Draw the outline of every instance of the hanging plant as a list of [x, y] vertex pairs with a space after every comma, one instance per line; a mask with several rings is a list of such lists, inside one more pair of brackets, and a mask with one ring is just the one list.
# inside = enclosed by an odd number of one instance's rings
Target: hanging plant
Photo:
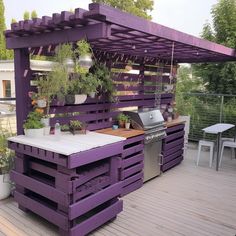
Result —
[[96, 78], [100, 81], [100, 91], [108, 96], [108, 98], [110, 102], [114, 102], [115, 101], [115, 97], [117, 92], [112, 79], [110, 69], [103, 64], [95, 64], [91, 69], [91, 73], [93, 73]]
[[77, 42], [77, 48], [75, 50], [75, 54], [79, 55], [78, 63], [80, 67], [81, 67], [86, 71], [88, 71], [91, 66], [93, 65], [92, 54], [92, 49], [89, 43], [85, 40], [81, 40]]

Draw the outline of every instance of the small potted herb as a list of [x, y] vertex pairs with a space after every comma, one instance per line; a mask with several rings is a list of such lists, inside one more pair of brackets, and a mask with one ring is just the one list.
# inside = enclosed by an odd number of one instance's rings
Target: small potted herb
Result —
[[25, 134], [28, 137], [34, 138], [35, 137], [42, 137], [44, 134], [44, 126], [41, 122], [42, 114], [36, 111], [35, 111], [28, 113], [27, 119], [24, 124], [23, 126]]
[[86, 134], [86, 129], [85, 124], [84, 124], [81, 122], [77, 120], [71, 120], [69, 123], [69, 129], [70, 131], [73, 135], [78, 134]]
[[61, 130], [62, 132], [66, 132], [70, 131], [70, 128], [68, 124], [63, 125], [61, 126]]
[[129, 117], [128, 116], [122, 113], [120, 113], [117, 118], [119, 125], [120, 128], [125, 128], [126, 121], [127, 123], [129, 119]]
[[7, 147], [7, 138], [11, 135], [7, 134], [4, 134], [2, 131], [2, 134], [0, 136], [0, 200], [7, 198], [10, 194], [11, 189], [11, 185], [10, 180], [9, 173], [13, 165], [13, 154]]

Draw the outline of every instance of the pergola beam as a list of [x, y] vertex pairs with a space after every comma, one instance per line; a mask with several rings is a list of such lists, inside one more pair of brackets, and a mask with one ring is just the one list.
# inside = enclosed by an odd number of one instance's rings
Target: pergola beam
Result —
[[103, 23], [96, 23], [98, 24], [89, 25], [82, 27], [73, 28], [67, 29], [63, 29], [55, 31], [43, 33], [42, 34], [30, 35], [22, 37], [10, 38], [6, 38], [6, 44], [8, 49], [26, 48], [31, 47], [35, 47], [46, 46], [52, 44], [57, 44], [69, 42], [74, 42], [79, 40], [83, 38], [86, 38], [87, 40], [91, 40], [99, 38], [106, 38], [110, 36], [111, 34], [111, 28], [109, 24]]
[[192, 36], [170, 28], [141, 18], [122, 11], [116, 8], [117, 9], [101, 4], [93, 3], [89, 5], [89, 12], [84, 13], [84, 17], [95, 19], [102, 21], [108, 22], [112, 24], [115, 24], [145, 33], [162, 38], [167, 39], [174, 42], [178, 42], [200, 48], [204, 49], [218, 53], [221, 53], [228, 56], [235, 57], [236, 55], [235, 50], [203, 39]]

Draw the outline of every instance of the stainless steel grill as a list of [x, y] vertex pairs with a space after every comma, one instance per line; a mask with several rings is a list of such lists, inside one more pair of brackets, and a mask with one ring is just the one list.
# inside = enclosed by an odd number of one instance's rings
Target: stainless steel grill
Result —
[[141, 129], [145, 131], [144, 150], [144, 182], [153, 178], [161, 174], [160, 167], [162, 165], [163, 159], [161, 154], [162, 148], [162, 141], [166, 134], [165, 130], [166, 130], [164, 123], [164, 119], [160, 111], [156, 109], [148, 111], [126, 111], [125, 113], [130, 116], [132, 122], [132, 126], [136, 129]]

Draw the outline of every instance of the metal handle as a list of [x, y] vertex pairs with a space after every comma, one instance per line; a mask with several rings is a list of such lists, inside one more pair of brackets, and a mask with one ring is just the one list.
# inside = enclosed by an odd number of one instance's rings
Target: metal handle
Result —
[[159, 154], [160, 159], [159, 160], [159, 165], [162, 166], [164, 162], [164, 156], [161, 154]]

